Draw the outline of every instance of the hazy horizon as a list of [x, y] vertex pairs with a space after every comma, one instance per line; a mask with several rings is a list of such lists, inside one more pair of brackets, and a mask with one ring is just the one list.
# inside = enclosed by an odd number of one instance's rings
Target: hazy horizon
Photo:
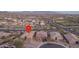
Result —
[[57, 14], [79, 14], [79, 11], [0, 11], [1, 12], [20, 12], [33, 13], [46, 13], [55, 14], [59, 13]]

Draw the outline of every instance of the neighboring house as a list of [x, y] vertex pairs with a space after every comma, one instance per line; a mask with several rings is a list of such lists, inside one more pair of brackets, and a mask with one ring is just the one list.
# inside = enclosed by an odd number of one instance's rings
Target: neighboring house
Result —
[[75, 42], [79, 40], [76, 35], [75, 35], [71, 33], [66, 33], [68, 34], [64, 34], [65, 38], [68, 40], [70, 44], [72, 44], [77, 43]]
[[31, 31], [30, 33], [26, 32], [22, 35], [21, 36], [22, 39], [26, 39], [30, 41], [34, 40], [33, 39], [33, 36], [35, 32], [36, 31]]
[[50, 40], [59, 41], [63, 40], [63, 39], [62, 35], [58, 32], [52, 31], [54, 32], [50, 32]]
[[36, 37], [36, 41], [41, 41], [41, 42], [46, 40], [47, 38], [47, 32], [43, 31], [38, 31], [36, 34], [35, 39]]

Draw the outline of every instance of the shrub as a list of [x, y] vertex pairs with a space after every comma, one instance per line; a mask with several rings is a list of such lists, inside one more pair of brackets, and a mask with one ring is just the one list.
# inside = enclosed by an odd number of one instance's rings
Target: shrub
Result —
[[14, 42], [14, 46], [15, 44], [16, 48], [20, 48], [23, 47], [23, 40], [19, 39], [15, 39]]

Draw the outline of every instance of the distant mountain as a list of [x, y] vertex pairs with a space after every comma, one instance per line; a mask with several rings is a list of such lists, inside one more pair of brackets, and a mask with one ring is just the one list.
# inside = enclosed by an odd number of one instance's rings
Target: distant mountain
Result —
[[19, 13], [26, 14], [59, 14], [57, 12], [51, 11], [24, 11]]
[[[79, 11], [19, 11], [19, 13], [28, 14], [79, 14]], [[17, 10], [16, 12], [18, 12]]]
[[79, 14], [79, 11], [57, 11], [58, 13], [65, 14]]
[[25, 14], [79, 14], [79, 11], [0, 11], [0, 13], [12, 13]]

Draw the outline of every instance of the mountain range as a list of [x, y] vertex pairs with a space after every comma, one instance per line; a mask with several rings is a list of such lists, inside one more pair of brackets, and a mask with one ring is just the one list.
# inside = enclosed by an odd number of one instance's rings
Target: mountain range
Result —
[[8, 13], [6, 12], [10, 13], [14, 13], [25, 14], [79, 14], [79, 11], [0, 11], [0, 13]]

